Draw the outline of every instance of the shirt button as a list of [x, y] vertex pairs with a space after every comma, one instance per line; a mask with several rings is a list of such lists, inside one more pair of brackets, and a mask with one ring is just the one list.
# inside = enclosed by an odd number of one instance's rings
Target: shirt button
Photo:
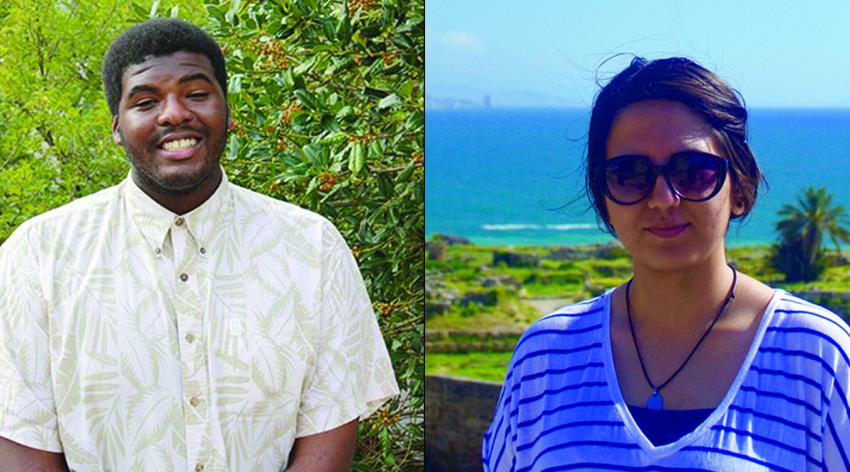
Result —
[[182, 226], [184, 222], [184, 218], [183, 217], [179, 217], [175, 220], [175, 224], [178, 226]]
[[201, 472], [204, 470], [204, 466], [202, 463], [198, 463], [197, 465], [196, 463], [195, 470], [197, 472]]
[[186, 282], [187, 281], [189, 277], [186, 273], [181, 273], [179, 277], [183, 282]]
[[191, 406], [196, 407], [200, 404], [200, 400], [197, 396], [193, 396], [190, 400], [190, 402]]
[[207, 253], [206, 252], [206, 249], [203, 247], [200, 248], [200, 253], [203, 254]]
[[155, 247], [155, 254], [160, 255], [162, 251], [161, 248], [157, 247], [156, 249]]
[[188, 333], [185, 337], [185, 338], [188, 343], [193, 343], [193, 342], [195, 339], [194, 335], [192, 333]]

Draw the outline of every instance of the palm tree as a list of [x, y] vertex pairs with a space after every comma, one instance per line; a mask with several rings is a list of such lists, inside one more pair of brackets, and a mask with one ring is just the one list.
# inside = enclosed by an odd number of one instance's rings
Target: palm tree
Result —
[[842, 226], [848, 222], [844, 206], [832, 204], [832, 196], [823, 188], [815, 189], [810, 186], [797, 199], [797, 206], [786, 204], [777, 213], [784, 218], [776, 224], [776, 230], [780, 233], [781, 241], [774, 247], [775, 251], [772, 260], [774, 266], [785, 274], [788, 281], [806, 281], [815, 280], [825, 267], [824, 256], [820, 248], [825, 235], [831, 240], [835, 247], [836, 253], [840, 255], [840, 242], [847, 244], [850, 240], [850, 230]]

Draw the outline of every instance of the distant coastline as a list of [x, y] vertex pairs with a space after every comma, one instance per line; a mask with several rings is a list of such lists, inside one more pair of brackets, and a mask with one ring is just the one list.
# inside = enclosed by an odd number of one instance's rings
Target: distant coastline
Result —
[[[618, 241], [614, 237], [604, 232], [594, 224], [537, 225], [532, 224], [496, 224], [484, 227], [474, 234], [460, 234], [437, 230], [426, 233], [426, 241], [432, 241], [437, 237], [446, 237], [464, 240], [470, 245], [485, 247], [527, 246], [532, 247], [574, 247], [612, 243]], [[733, 225], [727, 236], [727, 247], [733, 248], [758, 246], [765, 247], [774, 244], [774, 240], [759, 240], [745, 239], [736, 236], [736, 229]]]

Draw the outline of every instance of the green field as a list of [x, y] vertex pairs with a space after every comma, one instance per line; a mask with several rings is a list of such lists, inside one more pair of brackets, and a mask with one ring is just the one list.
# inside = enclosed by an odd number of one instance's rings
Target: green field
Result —
[[503, 382], [512, 352], [469, 352], [465, 353], [426, 353], [426, 374], [433, 375], [452, 375], [497, 382]]
[[[426, 259], [426, 374], [445, 374], [501, 382], [504, 377], [514, 344], [525, 329], [545, 313], [539, 308], [540, 302], [555, 297], [564, 304], [586, 299], [626, 282], [631, 275], [631, 259], [621, 248], [571, 248], [567, 250], [596, 250], [600, 257], [564, 257], [565, 248], [551, 247], [523, 247], [503, 248], [453, 244], [442, 246], [439, 257]], [[790, 284], [769, 264], [770, 248], [766, 246], [729, 248], [726, 258], [741, 271], [771, 286], [795, 293], [807, 292], [810, 300], [845, 316], [850, 310], [850, 266], [844, 258], [836, 258], [816, 282]], [[499, 254], [509, 252], [512, 258], [506, 262]]]

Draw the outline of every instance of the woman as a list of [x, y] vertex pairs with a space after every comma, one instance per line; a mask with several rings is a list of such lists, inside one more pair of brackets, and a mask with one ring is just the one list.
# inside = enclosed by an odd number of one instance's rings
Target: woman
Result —
[[850, 329], [836, 314], [735, 271], [726, 261], [724, 239], [730, 220], [744, 216], [752, 209], [762, 177], [746, 139], [747, 113], [732, 89], [711, 72], [688, 59], [674, 58], [652, 61], [637, 58], [601, 90], [594, 103], [588, 139], [587, 190], [599, 217], [633, 257], [633, 279], [598, 297], [557, 311], [533, 324], [516, 346], [492, 423], [484, 438], [483, 459], [486, 470], [790, 470], [850, 470], [850, 425], [848, 421]]

